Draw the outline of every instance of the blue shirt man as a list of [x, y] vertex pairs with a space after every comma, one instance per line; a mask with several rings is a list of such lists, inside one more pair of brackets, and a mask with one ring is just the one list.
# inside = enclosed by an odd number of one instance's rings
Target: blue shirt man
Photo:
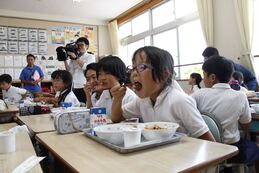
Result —
[[23, 84], [24, 84], [24, 88], [29, 91], [33, 93], [38, 92], [42, 91], [41, 90], [40, 82], [41, 82], [44, 76], [44, 75], [40, 67], [36, 65], [34, 65], [35, 60], [35, 56], [31, 54], [28, 54], [27, 57], [27, 64], [28, 64], [22, 71], [20, 75], [20, 79]]

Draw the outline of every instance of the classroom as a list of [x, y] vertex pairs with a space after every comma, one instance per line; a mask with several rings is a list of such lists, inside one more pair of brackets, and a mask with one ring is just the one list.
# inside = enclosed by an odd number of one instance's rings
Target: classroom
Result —
[[37, 173], [108, 172], [126, 172], [149, 173], [153, 172], [250, 173], [259, 173], [259, 9], [259, 0], [109, 0], [54, 0], [0, 0], [0, 173], [14, 173], [33, 172]]

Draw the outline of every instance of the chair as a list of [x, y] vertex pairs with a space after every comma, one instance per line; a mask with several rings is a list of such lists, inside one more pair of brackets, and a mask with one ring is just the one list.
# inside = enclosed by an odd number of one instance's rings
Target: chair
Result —
[[[221, 125], [217, 119], [214, 114], [202, 112], [201, 114], [203, 119], [207, 125], [209, 129], [216, 141], [216, 142], [223, 143], [222, 135], [223, 133], [223, 129]], [[229, 167], [238, 166], [238, 172], [240, 173], [244, 173], [245, 171], [244, 164], [239, 164], [233, 163], [229, 164], [225, 162], [223, 165], [225, 167]]]

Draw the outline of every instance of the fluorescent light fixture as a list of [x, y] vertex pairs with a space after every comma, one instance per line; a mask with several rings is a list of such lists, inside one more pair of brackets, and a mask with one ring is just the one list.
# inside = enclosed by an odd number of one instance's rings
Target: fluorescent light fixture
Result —
[[74, 3], [79, 3], [83, 1], [84, 0], [73, 0]]

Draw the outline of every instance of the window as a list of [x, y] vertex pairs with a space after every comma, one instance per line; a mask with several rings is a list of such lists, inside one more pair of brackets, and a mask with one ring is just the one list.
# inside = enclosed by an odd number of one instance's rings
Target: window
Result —
[[134, 51], [143, 46], [152, 45], [166, 50], [171, 53], [174, 59], [175, 67], [178, 79], [187, 79], [192, 72], [202, 72], [201, 67], [203, 62], [203, 58], [201, 54], [204, 48], [206, 47], [201, 28], [196, 4], [196, 0], [169, 0], [147, 11], [132, 19], [126, 23], [121, 25], [119, 29], [122, 47], [122, 53], [123, 59], [126, 65], [131, 65], [131, 61]]

